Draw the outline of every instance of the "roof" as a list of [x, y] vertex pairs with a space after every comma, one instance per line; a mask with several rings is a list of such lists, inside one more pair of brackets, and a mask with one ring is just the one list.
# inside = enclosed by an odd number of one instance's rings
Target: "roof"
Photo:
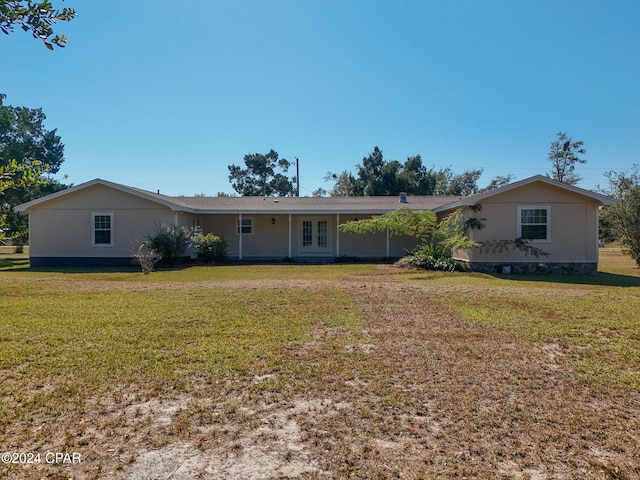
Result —
[[602, 205], [614, 205], [617, 201], [610, 197], [563, 183], [541, 175], [537, 175], [529, 178], [478, 194], [466, 197], [452, 196], [406, 196], [407, 203], [400, 202], [398, 196], [328, 197], [177, 197], [164, 195], [100, 179], [96, 179], [17, 206], [14, 210], [24, 212], [33, 207], [63, 196], [69, 195], [96, 185], [106, 186], [165, 206], [175, 211], [197, 214], [301, 214], [307, 213], [320, 214], [381, 214], [403, 207], [407, 207], [417, 210], [432, 210], [436, 212], [446, 211], [465, 206], [472, 206], [487, 198], [530, 184], [539, 182], [569, 191], [595, 200]]
[[542, 183], [587, 197], [597, 201], [604, 206], [610, 206], [618, 203], [615, 199], [598, 193], [570, 185], [550, 178], [542, 175], [537, 175], [523, 180], [511, 183], [507, 185], [478, 194], [460, 198], [452, 203], [436, 207], [433, 211], [440, 212], [466, 206], [472, 206], [487, 198], [504, 193], [534, 183]]
[[173, 210], [197, 214], [289, 214], [303, 213], [324, 214], [335, 213], [354, 214], [380, 214], [403, 207], [407, 207], [418, 210], [433, 210], [444, 205], [461, 200], [460, 196], [406, 196], [406, 203], [401, 203], [398, 196], [340, 197], [178, 197], [164, 195], [99, 179], [95, 179], [90, 181], [20, 205], [14, 208], [18, 211], [24, 212], [34, 207], [50, 201], [97, 185], [101, 185], [161, 204]]
[[218, 214], [231, 213], [312, 213], [363, 213], [380, 214], [403, 207], [407, 207], [418, 210], [431, 210], [460, 199], [460, 197], [408, 196], [406, 203], [401, 203], [398, 196], [373, 196], [371, 197], [182, 197], [178, 199], [198, 213]]

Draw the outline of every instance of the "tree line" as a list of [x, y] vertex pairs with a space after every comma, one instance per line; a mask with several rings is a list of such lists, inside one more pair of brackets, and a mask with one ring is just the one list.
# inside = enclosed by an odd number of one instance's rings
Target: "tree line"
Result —
[[[458, 174], [449, 167], [439, 168], [425, 166], [420, 155], [411, 156], [403, 163], [396, 160], [385, 160], [382, 151], [376, 146], [370, 154], [362, 159], [361, 163], [356, 165], [356, 173], [346, 170], [340, 173], [328, 172], [324, 179], [334, 184], [329, 190], [318, 188], [313, 192], [313, 196], [360, 196], [397, 195], [402, 192], [412, 195], [448, 195], [467, 196], [483, 190], [479, 188], [478, 181], [482, 173], [483, 169], [468, 170]], [[244, 155], [244, 167], [233, 164], [228, 166], [230, 183], [236, 193], [245, 196], [295, 196], [297, 177], [288, 178], [286, 174], [292, 163], [279, 157], [278, 153], [272, 149], [266, 154], [255, 153]], [[512, 181], [512, 175], [495, 177], [485, 189], [496, 188]]]

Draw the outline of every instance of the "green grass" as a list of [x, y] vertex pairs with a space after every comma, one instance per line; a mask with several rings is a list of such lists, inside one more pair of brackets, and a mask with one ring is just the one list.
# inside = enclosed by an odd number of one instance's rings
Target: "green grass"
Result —
[[[188, 378], [195, 375], [211, 378], [231, 372], [245, 372], [264, 364], [264, 371], [275, 370], [281, 348], [304, 341], [317, 324], [353, 322], [357, 316], [346, 294], [330, 285], [343, 279], [378, 273], [376, 265], [241, 265], [160, 270], [146, 276], [136, 270], [94, 271], [45, 270], [23, 271], [25, 256], [4, 256], [0, 261], [0, 296], [4, 305], [0, 329], [0, 369], [7, 380], [0, 387], [0, 395], [8, 399], [17, 390], [14, 402], [3, 402], [0, 424], [17, 410], [27, 412], [32, 405], [64, 408], [64, 400], [135, 382], [143, 393], [189, 388]], [[439, 301], [469, 321], [505, 331], [536, 344], [557, 343], [571, 363], [587, 381], [602, 385], [640, 388], [640, 275], [629, 259], [614, 251], [602, 255], [601, 272], [594, 276], [500, 276], [470, 273], [412, 272], [389, 276], [433, 288]], [[248, 281], [293, 280], [292, 288], [215, 288], [215, 282]], [[296, 281], [327, 280], [327, 285], [302, 290], [293, 287]]]
[[622, 387], [640, 389], [640, 271], [628, 257], [614, 251], [602, 254], [599, 274], [591, 276], [532, 275], [436, 274], [411, 274], [404, 277], [408, 280], [430, 282], [448, 294], [441, 295], [439, 302], [461, 315], [464, 319], [498, 329], [537, 344], [558, 344], [563, 354], [586, 382], [605, 387]]
[[281, 350], [302, 343], [319, 324], [351, 329], [358, 319], [349, 300], [341, 291], [330, 287], [311, 290], [287, 289], [155, 289], [145, 290], [109, 289], [108, 282], [79, 292], [63, 282], [35, 282], [17, 285], [0, 280], [3, 315], [0, 324], [0, 370], [4, 379], [0, 387], [0, 427], [37, 413], [56, 415], [69, 408], [81, 409], [83, 400], [133, 386], [140, 397], [164, 396], [173, 391], [188, 391], [194, 378], [210, 382], [230, 373], [236, 375], [277, 370], [282, 359]]
[[148, 276], [143, 275], [138, 267], [104, 268], [30, 268], [27, 255], [0, 254], [0, 275], [18, 274], [22, 277], [72, 277], [79, 279], [124, 281], [137, 282], [184, 282], [274, 280], [340, 280], [346, 276], [376, 273], [376, 266], [371, 264], [325, 264], [321, 265], [307, 264], [245, 264], [214, 266], [190, 266], [171, 268], [161, 268], [153, 272]]

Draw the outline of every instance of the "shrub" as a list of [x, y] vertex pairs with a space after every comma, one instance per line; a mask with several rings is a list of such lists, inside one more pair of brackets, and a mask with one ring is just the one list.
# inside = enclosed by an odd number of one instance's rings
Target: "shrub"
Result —
[[217, 262], [224, 261], [227, 257], [227, 243], [223, 237], [215, 235], [211, 233], [204, 234], [199, 232], [194, 235], [193, 242], [198, 251], [198, 258], [206, 262]]
[[154, 250], [149, 248], [144, 244], [139, 246], [138, 252], [133, 253], [133, 257], [137, 263], [141, 266], [142, 272], [146, 275], [150, 273], [154, 270], [155, 264], [163, 257]]
[[468, 270], [468, 266], [463, 262], [454, 259], [450, 250], [444, 247], [440, 244], [424, 243], [409, 252], [409, 255], [400, 260], [400, 264], [404, 266], [409, 266], [422, 269], [429, 270], [456, 271], [464, 271]]
[[147, 238], [144, 244], [145, 247], [156, 252], [168, 263], [172, 264], [177, 262], [180, 258], [184, 256], [188, 248], [192, 245], [194, 233], [192, 229], [183, 226], [179, 227], [168, 224], [162, 224], [156, 227], [157, 231], [155, 235]]

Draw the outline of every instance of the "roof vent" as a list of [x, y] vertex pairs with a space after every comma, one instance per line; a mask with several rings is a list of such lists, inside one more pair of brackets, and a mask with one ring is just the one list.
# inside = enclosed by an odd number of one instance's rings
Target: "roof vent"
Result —
[[408, 203], [407, 198], [407, 193], [405, 192], [400, 192], [399, 197], [399, 203]]

